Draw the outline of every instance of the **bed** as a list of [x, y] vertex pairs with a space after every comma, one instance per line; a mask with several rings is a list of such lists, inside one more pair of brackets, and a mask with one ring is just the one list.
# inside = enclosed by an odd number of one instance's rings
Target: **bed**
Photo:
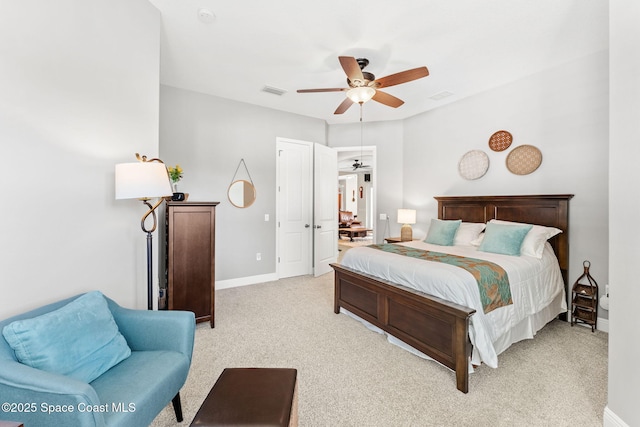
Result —
[[[345, 311], [380, 329], [414, 349], [455, 371], [457, 389], [465, 393], [469, 392], [469, 376], [476, 337], [483, 335], [477, 331], [480, 322], [472, 322], [472, 316], [476, 315], [476, 319], [485, 318], [485, 313], [480, 314], [477, 307], [459, 300], [453, 301], [417, 290], [413, 284], [393, 282], [397, 274], [384, 274], [386, 268], [367, 268], [351, 260], [346, 267], [344, 258], [341, 264], [332, 264], [335, 276], [334, 313]], [[556, 195], [487, 196], [451, 196], [435, 197], [438, 202], [438, 220], [460, 220], [466, 223], [486, 223], [492, 220], [499, 220], [557, 228], [563, 232], [549, 239], [545, 247], [545, 257], [551, 256], [556, 264], [562, 293], [556, 295], [553, 308], [545, 308], [544, 316], [527, 318], [516, 324], [530, 324], [534, 333], [559, 314], [566, 321], [567, 294], [567, 278], [569, 263], [569, 200], [574, 196], [566, 194]], [[520, 340], [522, 332], [514, 329], [514, 337], [510, 337], [511, 331], [507, 332], [495, 353], [503, 351], [513, 342]], [[397, 259], [389, 264], [389, 269], [396, 268], [396, 273], [402, 272]], [[404, 244], [411, 248], [421, 246], [419, 242]], [[370, 248], [363, 248], [362, 252], [377, 250]], [[507, 308], [496, 308], [495, 313]]]

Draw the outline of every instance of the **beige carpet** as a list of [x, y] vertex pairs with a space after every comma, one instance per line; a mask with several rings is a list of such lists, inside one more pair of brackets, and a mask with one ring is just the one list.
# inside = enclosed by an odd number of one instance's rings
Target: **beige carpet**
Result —
[[338, 242], [339, 247], [340, 246], [353, 247], [370, 245], [374, 243], [373, 240], [373, 236], [361, 237], [354, 237], [352, 242], [348, 237], [341, 236]]
[[224, 367], [292, 367], [298, 369], [300, 426], [600, 426], [607, 399], [607, 334], [558, 321], [548, 324], [534, 339], [515, 344], [499, 357], [498, 370], [482, 366], [470, 377], [470, 391], [467, 395], [457, 391], [453, 372], [433, 362], [423, 360], [388, 343], [384, 337], [368, 330], [358, 322], [342, 314], [333, 314], [332, 273], [316, 279], [309, 276], [216, 291], [216, 328], [211, 330], [207, 324], [198, 324], [192, 368], [181, 394], [185, 421], [177, 424], [170, 404], [157, 418], [151, 426], [188, 425]]

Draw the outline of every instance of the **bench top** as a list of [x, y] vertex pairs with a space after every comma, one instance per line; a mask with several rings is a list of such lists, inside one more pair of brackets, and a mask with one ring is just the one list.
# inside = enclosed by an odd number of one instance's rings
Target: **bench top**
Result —
[[258, 425], [268, 427], [288, 427], [294, 398], [297, 370], [286, 368], [226, 368], [222, 373], [212, 388], [192, 422], [191, 426], [235, 426]]

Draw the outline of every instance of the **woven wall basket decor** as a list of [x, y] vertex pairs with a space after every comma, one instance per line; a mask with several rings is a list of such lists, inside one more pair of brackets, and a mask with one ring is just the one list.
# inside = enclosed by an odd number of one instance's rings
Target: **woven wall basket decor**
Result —
[[522, 145], [513, 149], [508, 155], [506, 159], [506, 166], [509, 171], [517, 175], [526, 175], [535, 171], [540, 165], [542, 161], [542, 153], [538, 148], [531, 145]]
[[465, 179], [470, 180], [474, 180], [480, 178], [486, 174], [489, 166], [489, 159], [486, 153], [480, 150], [473, 150], [464, 154], [459, 162], [458, 167], [459, 174]]
[[504, 151], [511, 146], [513, 139], [511, 133], [505, 130], [500, 130], [491, 135], [488, 143], [491, 150], [498, 152]]

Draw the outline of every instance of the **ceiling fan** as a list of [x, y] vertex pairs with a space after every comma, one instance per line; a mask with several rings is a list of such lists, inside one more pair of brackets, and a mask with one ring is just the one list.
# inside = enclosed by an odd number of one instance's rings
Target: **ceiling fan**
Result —
[[366, 165], [362, 162], [361, 162], [357, 159], [355, 159], [355, 163], [351, 166], [353, 166], [353, 170], [356, 171], [357, 169], [364, 168], [368, 168], [372, 167], [370, 165]]
[[396, 108], [402, 105], [404, 101], [378, 89], [388, 87], [408, 82], [428, 76], [430, 71], [425, 67], [419, 67], [390, 75], [377, 79], [373, 74], [362, 70], [369, 64], [369, 59], [340, 56], [339, 59], [341, 65], [347, 76], [347, 83], [349, 87], [345, 88], [301, 89], [296, 92], [301, 93], [328, 92], [336, 92], [347, 91], [347, 96], [343, 102], [339, 105], [333, 114], [342, 114], [354, 103], [363, 103], [371, 99], [391, 107]]

